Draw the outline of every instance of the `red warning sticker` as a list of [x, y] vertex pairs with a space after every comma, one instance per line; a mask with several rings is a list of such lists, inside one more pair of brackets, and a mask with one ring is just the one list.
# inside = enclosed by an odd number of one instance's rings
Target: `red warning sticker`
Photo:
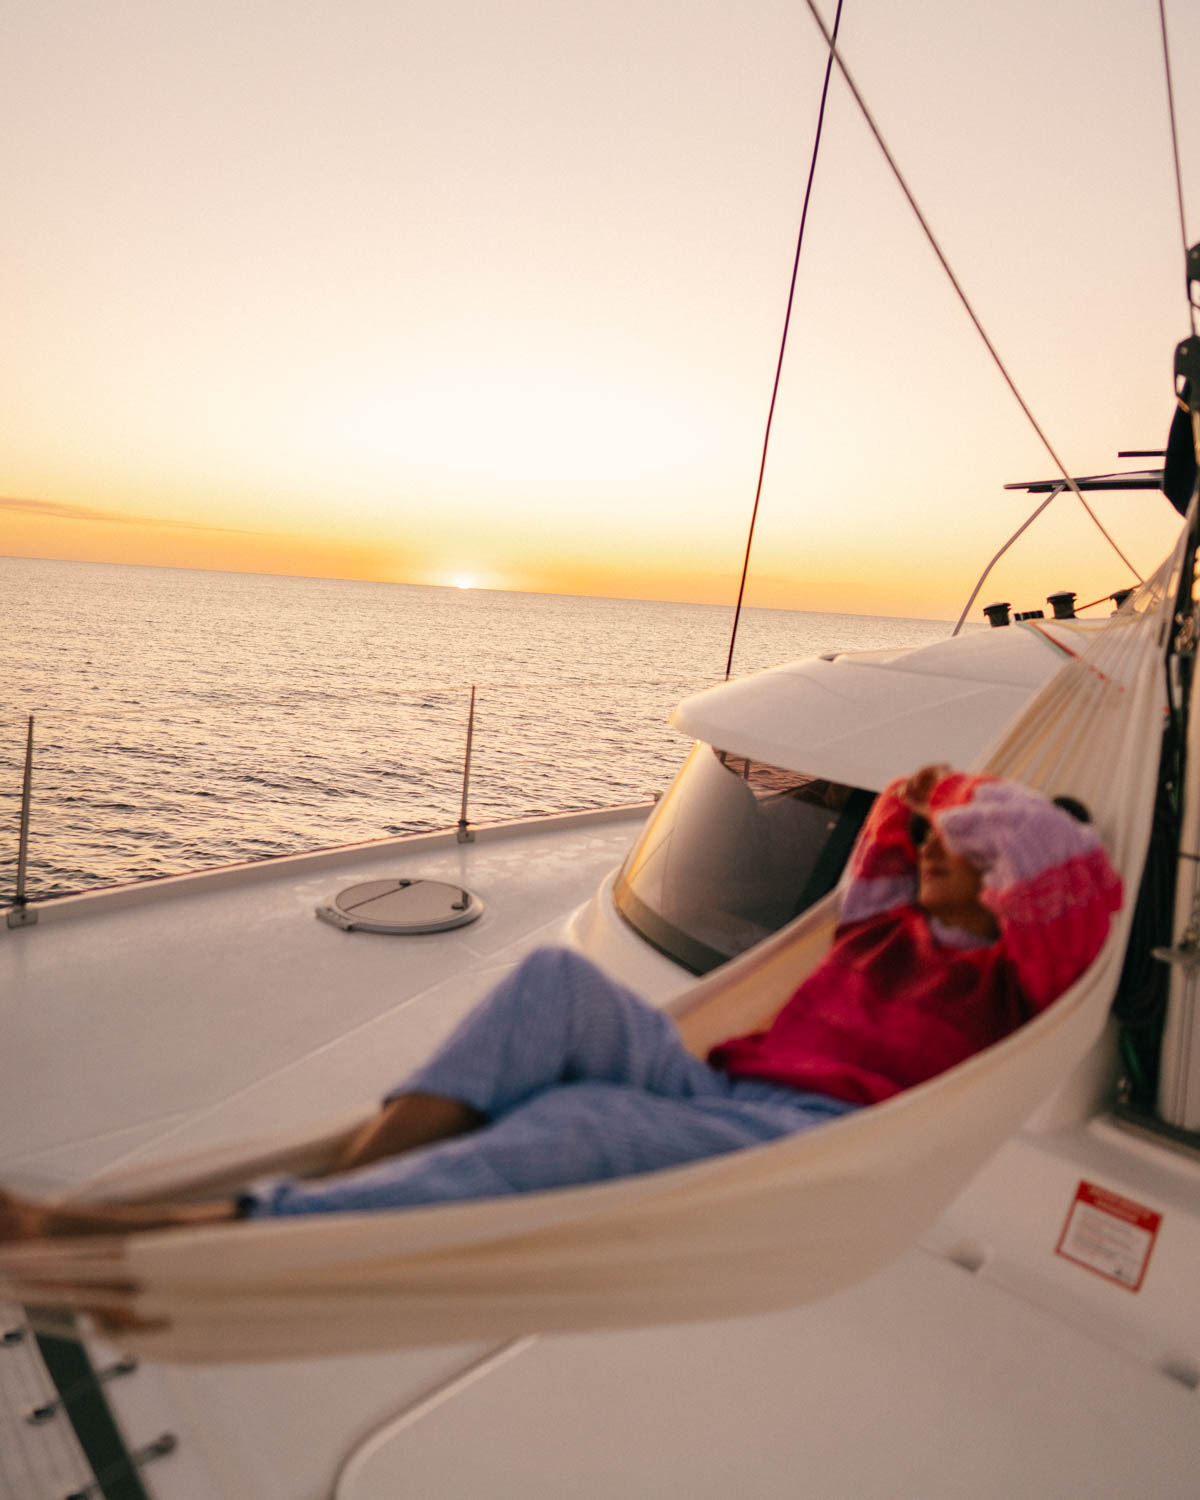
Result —
[[1121, 1195], [1081, 1180], [1056, 1248], [1056, 1253], [1135, 1293], [1142, 1284], [1162, 1219], [1161, 1214]]

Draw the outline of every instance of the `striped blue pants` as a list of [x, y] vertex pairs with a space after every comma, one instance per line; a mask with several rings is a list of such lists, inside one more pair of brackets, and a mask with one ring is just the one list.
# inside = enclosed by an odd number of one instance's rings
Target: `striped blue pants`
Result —
[[248, 1216], [389, 1209], [433, 1202], [490, 1197], [622, 1177], [685, 1163], [802, 1131], [856, 1107], [844, 1101], [752, 1079], [734, 1079], [689, 1055], [671, 1021], [572, 950], [548, 948], [534, 952], [472, 1012], [433, 1057], [390, 1096], [417, 1091], [461, 1100], [489, 1118], [479, 1130], [334, 1176], [310, 1181], [274, 1177], [252, 1185], [241, 1202]]

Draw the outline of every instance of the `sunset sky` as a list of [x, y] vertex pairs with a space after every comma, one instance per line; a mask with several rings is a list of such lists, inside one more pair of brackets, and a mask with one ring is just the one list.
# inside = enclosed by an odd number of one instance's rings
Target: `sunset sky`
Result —
[[[169, 0], [37, 0], [0, 15], [3, 276], [0, 280], [0, 554], [716, 602], [735, 598], [820, 91], [825, 46], [801, 0]], [[1156, 0], [845, 0], [841, 48], [988, 331], [1063, 458], [1078, 473], [1117, 467], [1116, 449], [1160, 447], [1170, 417], [1172, 348], [1189, 331]], [[841, 84], [834, 81], [752, 566], [749, 603], [809, 609], [953, 617], [987, 559], [1035, 503], [1000, 486], [1052, 468], [977, 340]], [[1069, 495], [1004, 564], [985, 592], [1029, 607], [1062, 586], [1088, 600], [1131, 580]], [[1200, 4], [1167, 0], [1189, 234], [1200, 238]], [[1174, 534], [1173, 512], [1152, 494], [1096, 502], [1118, 543], [1146, 572]]]

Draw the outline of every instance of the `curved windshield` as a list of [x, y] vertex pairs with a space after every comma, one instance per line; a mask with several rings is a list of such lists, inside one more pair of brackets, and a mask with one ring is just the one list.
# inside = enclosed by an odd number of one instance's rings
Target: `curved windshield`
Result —
[[709, 971], [778, 929], [835, 886], [875, 793], [785, 770], [698, 744], [659, 804], [619, 875], [613, 896], [619, 913], [650, 943], [697, 974]]

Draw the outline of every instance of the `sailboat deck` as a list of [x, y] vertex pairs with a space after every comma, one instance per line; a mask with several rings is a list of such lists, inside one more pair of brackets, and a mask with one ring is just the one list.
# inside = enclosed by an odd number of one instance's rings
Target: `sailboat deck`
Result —
[[[294, 1129], [369, 1106], [446, 1032], [496, 975], [537, 944], [561, 938], [565, 919], [621, 860], [646, 810], [645, 806], [482, 827], [473, 843], [457, 844], [453, 833], [389, 840], [64, 898], [40, 907], [36, 926], [0, 930], [0, 1007], [6, 1039], [0, 1065], [0, 1180], [52, 1188], [75, 1186], [112, 1163], [186, 1151], [221, 1141]], [[480, 920], [453, 931], [413, 937], [342, 931], [315, 916], [316, 907], [356, 881], [393, 875], [444, 880], [468, 886], [485, 904]]]
[[[132, 1448], [179, 1430], [181, 1446], [142, 1476], [160, 1500], [255, 1494], [265, 1500], [359, 1500], [390, 1493], [473, 1494], [556, 1493], [567, 1471], [579, 1496], [682, 1494], [723, 1497], [749, 1481], [755, 1492], [874, 1496], [1190, 1494], [1199, 1460], [1200, 1315], [1190, 1270], [1200, 1254], [1195, 1162], [1117, 1131], [1103, 1118], [1104, 1048], [1082, 1070], [1092, 1100], [1067, 1098], [1011, 1141], [917, 1246], [859, 1287], [793, 1311], [693, 1325], [282, 1363], [214, 1366], [149, 1365], [105, 1390]], [[537, 943], [556, 940], [626, 851], [645, 808], [485, 828], [471, 845], [448, 834], [349, 848], [65, 899], [43, 908], [37, 926], [0, 932], [0, 991], [10, 1045], [0, 1062], [1, 1180], [80, 1187], [109, 1167], [299, 1128], [367, 1106], [446, 1032], [495, 976]], [[345, 932], [315, 918], [315, 907], [351, 883], [387, 874], [462, 882], [486, 903], [478, 923], [414, 939]], [[1084, 1178], [1150, 1204], [1164, 1220], [1145, 1283], [1136, 1293], [1054, 1253], [1063, 1220]], [[79, 1460], [62, 1435], [19, 1425], [20, 1448], [30, 1474], [75, 1475]], [[8, 1380], [38, 1393], [45, 1379], [29, 1348], [6, 1351]], [[685, 976], [652, 954], [660, 999]], [[20, 1425], [27, 1399], [18, 1391], [5, 1404]], [[99, 1367], [119, 1352], [92, 1345]], [[22, 1499], [43, 1484], [13, 1480]], [[304, 1412], [303, 1441], [289, 1414]]]
[[[476, 1380], [454, 1402], [380, 1432], [345, 1472], [337, 1500], [411, 1492], [461, 1500], [476, 1496], [482, 1472], [493, 1500], [553, 1494], [569, 1466], [572, 1495], [587, 1500], [623, 1495], [727, 1498], [738, 1493], [888, 1500], [1010, 1500], [1016, 1496], [1088, 1496], [1092, 1500], [1191, 1494], [1200, 1457], [1195, 1392], [945, 1260], [916, 1249], [860, 1286], [796, 1313], [687, 1328], [537, 1341], [502, 1380]], [[446, 1461], [457, 1434], [472, 1433], [472, 1466]], [[570, 1452], [553, 1439], [555, 1433], [570, 1433]]]

